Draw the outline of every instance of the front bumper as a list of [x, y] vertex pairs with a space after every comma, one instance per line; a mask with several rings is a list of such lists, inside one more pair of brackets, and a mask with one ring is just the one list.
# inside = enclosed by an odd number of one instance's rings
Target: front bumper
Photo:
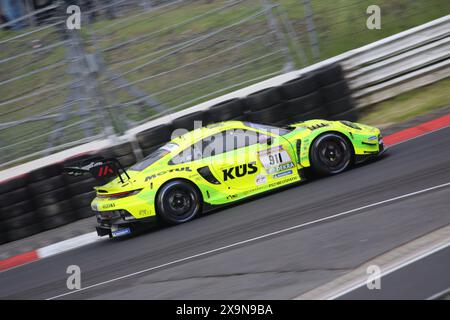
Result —
[[380, 133], [378, 137], [378, 151], [374, 152], [369, 152], [366, 154], [360, 155], [356, 155], [355, 158], [355, 163], [357, 164], [377, 159], [378, 158], [383, 154], [386, 152], [387, 148], [384, 144], [383, 138]]

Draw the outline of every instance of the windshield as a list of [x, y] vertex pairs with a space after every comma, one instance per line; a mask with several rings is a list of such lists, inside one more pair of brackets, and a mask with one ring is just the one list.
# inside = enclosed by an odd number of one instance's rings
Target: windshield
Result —
[[162, 158], [166, 155], [170, 153], [174, 150], [178, 148], [178, 145], [174, 143], [168, 143], [151, 153], [141, 161], [137, 163], [128, 170], [137, 171], [141, 171]]
[[269, 125], [252, 123], [250, 122], [245, 122], [244, 124], [249, 127], [260, 130], [267, 131], [271, 133], [276, 134], [281, 136], [286, 134], [292, 131], [285, 128], [282, 128]]

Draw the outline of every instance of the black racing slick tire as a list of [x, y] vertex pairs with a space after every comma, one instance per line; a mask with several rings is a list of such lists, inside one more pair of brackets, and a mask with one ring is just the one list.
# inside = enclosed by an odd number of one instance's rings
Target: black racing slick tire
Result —
[[347, 169], [352, 162], [353, 153], [351, 144], [341, 135], [334, 133], [324, 133], [315, 139], [311, 147], [310, 154], [311, 166], [315, 173], [323, 176], [337, 174]]
[[157, 215], [162, 221], [164, 223], [173, 225], [183, 223], [193, 219], [200, 213], [202, 206], [202, 200], [201, 195], [197, 188], [190, 183], [182, 180], [173, 180], [164, 184], [158, 192], [156, 198]]

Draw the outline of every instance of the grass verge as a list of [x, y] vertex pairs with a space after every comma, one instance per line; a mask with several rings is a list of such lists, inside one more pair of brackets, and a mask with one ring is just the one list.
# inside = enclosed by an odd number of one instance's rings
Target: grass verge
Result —
[[388, 100], [376, 104], [369, 107], [361, 112], [359, 122], [381, 127], [385, 127], [391, 124], [406, 121], [434, 110], [450, 105], [450, 77], [444, 79], [429, 85], [406, 92]]

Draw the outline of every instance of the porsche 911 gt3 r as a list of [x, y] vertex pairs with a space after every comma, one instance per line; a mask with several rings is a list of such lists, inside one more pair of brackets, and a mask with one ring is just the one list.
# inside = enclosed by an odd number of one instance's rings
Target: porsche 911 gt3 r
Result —
[[379, 129], [362, 124], [342, 121], [311, 120], [284, 127], [280, 127], [237, 121], [229, 121], [206, 126], [178, 136], [127, 170], [123, 169], [111, 159], [93, 160], [83, 167], [67, 168], [68, 172], [72, 174], [89, 171], [98, 177], [116, 172], [118, 177], [102, 186], [96, 187], [96, 198], [92, 201], [91, 208], [96, 212], [98, 224], [96, 232], [100, 235], [118, 236], [130, 233], [133, 227], [139, 223], [157, 219], [169, 224], [178, 224], [191, 220], [201, 213], [215, 207], [228, 204], [271, 190], [304, 181], [304, 170], [310, 170], [319, 175], [330, 175], [342, 172], [351, 165], [379, 155], [383, 152], [384, 148]]

